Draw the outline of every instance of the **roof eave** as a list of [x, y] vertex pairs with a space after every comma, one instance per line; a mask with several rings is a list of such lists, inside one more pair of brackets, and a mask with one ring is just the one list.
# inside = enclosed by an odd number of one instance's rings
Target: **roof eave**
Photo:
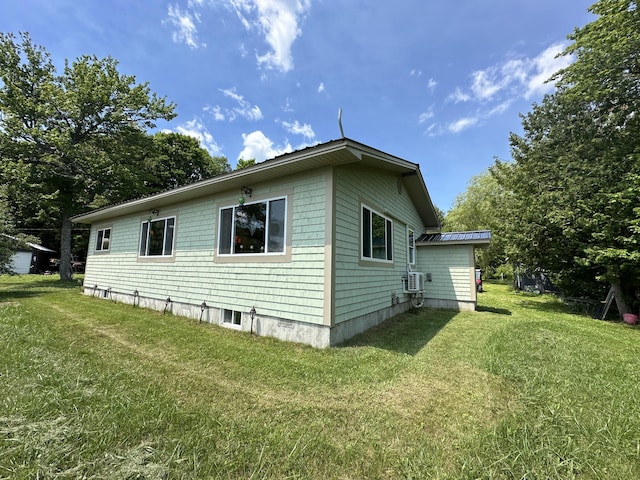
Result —
[[241, 170], [237, 170], [181, 187], [98, 209], [71, 217], [74, 223], [95, 223], [126, 215], [143, 212], [147, 210], [158, 209], [181, 202], [193, 200], [205, 196], [232, 190], [247, 185], [259, 183], [325, 166], [339, 166], [366, 160], [370, 164], [377, 164], [400, 175], [410, 197], [415, 205], [424, 224], [428, 228], [440, 227], [433, 205], [420, 171], [419, 165], [394, 156], [347, 138], [343, 138], [279, 156]]

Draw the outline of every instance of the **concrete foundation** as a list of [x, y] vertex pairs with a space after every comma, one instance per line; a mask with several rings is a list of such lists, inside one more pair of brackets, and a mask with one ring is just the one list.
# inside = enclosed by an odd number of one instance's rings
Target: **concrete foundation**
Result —
[[[399, 302], [380, 310], [342, 322], [332, 327], [302, 322], [281, 318], [265, 316], [258, 314], [251, 320], [249, 313], [241, 312], [240, 325], [224, 323], [222, 316], [223, 310], [213, 305], [197, 305], [171, 301], [170, 299], [156, 299], [94, 287], [84, 287], [84, 294], [90, 296], [168, 313], [242, 331], [251, 332], [257, 335], [274, 337], [281, 340], [309, 345], [318, 348], [326, 348], [337, 345], [379, 324], [392, 317], [405, 312], [411, 308], [411, 302]], [[475, 310], [475, 302], [433, 299], [426, 298], [423, 307], [449, 309], [463, 311]]]

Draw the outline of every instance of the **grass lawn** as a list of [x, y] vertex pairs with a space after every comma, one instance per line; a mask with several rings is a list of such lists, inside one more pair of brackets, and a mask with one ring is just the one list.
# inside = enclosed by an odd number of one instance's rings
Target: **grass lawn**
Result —
[[615, 322], [602, 322], [571, 313], [555, 298], [510, 292], [506, 286], [487, 284], [477, 312], [426, 310], [404, 314], [338, 348], [317, 350], [80, 295], [78, 283], [64, 283], [52, 277], [0, 277], [0, 479], [264, 478], [357, 479], [431, 478], [640, 479], [640, 329]]

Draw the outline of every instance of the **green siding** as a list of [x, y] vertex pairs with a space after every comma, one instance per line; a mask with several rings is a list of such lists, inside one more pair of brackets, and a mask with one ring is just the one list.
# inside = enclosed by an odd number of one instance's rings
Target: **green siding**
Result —
[[[336, 187], [336, 197], [335, 212], [336, 221], [335, 262], [335, 323], [339, 323], [389, 307], [393, 293], [403, 298], [402, 276], [406, 275], [407, 263], [407, 244], [406, 233], [407, 225], [417, 232], [425, 231], [412, 203], [405, 192], [398, 193], [398, 176], [373, 169], [366, 171], [345, 168], [341, 168], [336, 171], [335, 181]], [[360, 211], [362, 203], [377, 210], [393, 220], [393, 264], [384, 263], [377, 265], [360, 262]]]
[[[170, 298], [174, 301], [198, 305], [204, 300], [209, 306], [247, 312], [253, 305], [260, 315], [276, 317], [319, 324], [323, 323], [324, 291], [326, 200], [326, 175], [315, 174], [265, 187], [253, 186], [253, 199], [267, 198], [273, 192], [289, 191], [288, 209], [292, 209], [291, 222], [286, 227], [291, 230], [291, 261], [263, 262], [257, 255], [255, 261], [226, 263], [214, 262], [219, 207], [228, 203], [209, 198], [161, 210], [160, 215], [176, 214], [175, 260], [171, 261], [148, 262], [139, 260], [137, 255], [141, 222], [149, 214], [145, 211], [136, 216], [115, 219], [108, 224], [112, 226], [112, 238], [109, 254], [95, 254], [93, 248], [98, 224], [92, 226], [85, 278], [85, 287], [90, 288], [96, 285], [103, 289], [110, 287], [115, 291], [130, 294], [137, 289], [142, 296], [160, 299]], [[224, 198], [234, 198], [227, 194]]]
[[473, 256], [473, 246], [465, 245], [452, 246], [421, 246], [417, 248], [417, 270], [426, 273], [431, 273], [432, 282], [425, 282], [425, 297], [429, 298], [460, 301], [475, 301], [475, 295], [471, 271], [474, 265], [470, 263]]

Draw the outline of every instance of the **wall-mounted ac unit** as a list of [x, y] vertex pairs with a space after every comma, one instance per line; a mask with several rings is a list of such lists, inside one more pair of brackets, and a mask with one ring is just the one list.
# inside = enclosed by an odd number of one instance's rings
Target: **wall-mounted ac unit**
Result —
[[420, 272], [408, 272], [407, 283], [407, 292], [411, 293], [422, 292], [424, 289], [424, 274]]

